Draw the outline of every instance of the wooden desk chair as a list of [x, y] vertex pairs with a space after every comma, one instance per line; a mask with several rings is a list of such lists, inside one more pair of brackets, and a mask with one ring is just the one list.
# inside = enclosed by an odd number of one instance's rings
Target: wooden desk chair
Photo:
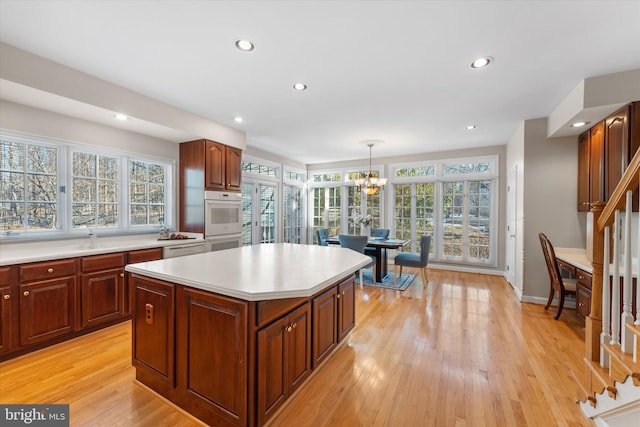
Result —
[[[338, 238], [340, 242], [341, 247], [348, 248], [360, 253], [364, 254], [366, 245], [368, 240], [368, 236], [343, 235], [339, 235]], [[375, 281], [375, 273], [376, 257], [369, 255], [371, 259], [371, 263], [364, 267], [363, 267], [359, 270], [360, 284], [360, 288], [363, 289], [363, 274], [362, 269], [372, 267], [372, 275]]]
[[550, 294], [544, 310], [548, 310], [554, 298], [555, 291], [559, 291], [559, 299], [557, 312], [553, 319], [558, 320], [563, 309], [565, 295], [576, 295], [576, 290], [577, 284], [575, 279], [562, 278], [557, 262], [553, 246], [550, 241], [544, 233], [539, 233], [539, 237], [548, 271], [550, 279]]

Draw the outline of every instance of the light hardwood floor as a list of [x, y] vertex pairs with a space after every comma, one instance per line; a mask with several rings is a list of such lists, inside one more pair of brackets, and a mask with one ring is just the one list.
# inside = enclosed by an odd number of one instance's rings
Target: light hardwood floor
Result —
[[[428, 287], [423, 289], [418, 270], [406, 269], [417, 274], [414, 284], [405, 292], [368, 287], [357, 291], [357, 326], [348, 339], [311, 377], [271, 421], [270, 426], [588, 426], [593, 424], [583, 416], [573, 398], [577, 392], [569, 369], [581, 372], [584, 349], [584, 325], [575, 316], [575, 310], [565, 309], [559, 321], [553, 321], [553, 311], [545, 312], [542, 306], [517, 302], [509, 285], [500, 277], [430, 269]], [[0, 403], [70, 403], [71, 426], [196, 426], [194, 421], [133, 383], [135, 374], [131, 364], [130, 326], [128, 322], [0, 364]]]

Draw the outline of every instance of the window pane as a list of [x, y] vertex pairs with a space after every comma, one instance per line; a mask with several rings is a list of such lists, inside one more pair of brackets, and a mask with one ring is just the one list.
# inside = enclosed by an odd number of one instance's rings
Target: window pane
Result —
[[24, 171], [25, 148], [23, 144], [16, 143], [2, 140], [0, 144], [0, 170]]
[[469, 213], [468, 217], [469, 225], [469, 257], [474, 258], [478, 261], [485, 261], [490, 259], [490, 202], [491, 180], [469, 182]]
[[72, 170], [73, 176], [82, 177], [96, 177], [96, 168], [97, 156], [93, 154], [77, 152], [74, 152], [72, 158], [73, 156], [73, 165]]
[[443, 252], [446, 257], [461, 257], [463, 246], [463, 232], [462, 228], [463, 220], [463, 182], [443, 183], [443, 214], [444, 218], [443, 231]]
[[96, 226], [96, 205], [92, 203], [73, 203], [72, 206], [72, 227], [91, 227]]
[[0, 231], [19, 231], [24, 229], [23, 218], [24, 220], [24, 204], [20, 203], [14, 203], [0, 202], [0, 211], [2, 214], [0, 217]]
[[2, 172], [0, 174], [0, 200], [7, 201], [16, 201], [24, 199], [24, 182], [22, 173]]
[[28, 229], [55, 229], [57, 220], [56, 211], [56, 203], [27, 203], [27, 207]]
[[99, 204], [98, 220], [98, 226], [111, 227], [118, 225], [118, 204]]
[[130, 186], [130, 201], [133, 203], [144, 203], [147, 201], [146, 190], [146, 184], [138, 184], [132, 183]]
[[28, 200], [35, 201], [55, 201], [57, 198], [57, 193], [56, 176], [48, 175], [39, 175], [27, 174], [27, 183], [29, 192], [27, 193]]
[[260, 185], [260, 216], [261, 232], [260, 239], [261, 243], [275, 243], [275, 188], [273, 187]]
[[72, 200], [75, 202], [96, 202], [96, 180], [92, 179], [74, 178], [72, 182], [73, 191], [72, 194]]
[[303, 214], [302, 203], [302, 188], [291, 186], [284, 186], [284, 214], [283, 216], [284, 226], [283, 230], [284, 234], [284, 241], [288, 243], [302, 243], [302, 237]]
[[131, 225], [143, 225], [147, 224], [147, 205], [131, 205], [130, 220]]
[[159, 185], [149, 184], [149, 203], [156, 204], [160, 204], [164, 203], [165, 196], [164, 191], [164, 185]]
[[57, 170], [57, 150], [56, 148], [33, 145], [28, 145], [27, 150], [27, 159], [28, 171], [33, 172], [37, 172], [47, 174], [55, 174]]
[[411, 224], [412, 220], [411, 215], [411, 184], [394, 184], [395, 200], [395, 237], [399, 239], [411, 239]]
[[99, 166], [98, 177], [102, 179], [113, 180], [118, 180], [118, 159], [110, 157], [101, 156], [99, 159]]
[[161, 221], [165, 220], [164, 216], [166, 201], [165, 187], [166, 177], [166, 168], [164, 165], [131, 160], [129, 164], [130, 186], [129, 201], [131, 205], [130, 214], [130, 225], [159, 225]]
[[99, 196], [99, 202], [104, 203], [116, 203], [118, 200], [118, 183], [113, 181], [98, 181], [99, 188], [98, 192]]
[[242, 185], [242, 237], [243, 245], [252, 245], [252, 222], [252, 203], [253, 185], [244, 183]]

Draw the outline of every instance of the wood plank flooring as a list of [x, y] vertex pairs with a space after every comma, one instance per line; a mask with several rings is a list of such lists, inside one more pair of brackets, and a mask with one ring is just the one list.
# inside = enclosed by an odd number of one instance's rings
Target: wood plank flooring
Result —
[[[569, 370], [581, 372], [584, 349], [584, 326], [573, 310], [565, 309], [559, 321], [553, 321], [553, 311], [545, 312], [542, 306], [517, 302], [512, 290], [502, 277], [430, 269], [428, 287], [423, 289], [418, 270], [406, 269], [417, 274], [414, 284], [405, 292], [369, 287], [357, 291], [357, 326], [348, 338], [270, 422], [271, 426], [592, 426], [573, 401], [577, 389]], [[128, 322], [0, 364], [0, 403], [70, 403], [71, 426], [193, 426], [196, 422], [134, 383], [135, 372], [131, 365], [130, 326]]]

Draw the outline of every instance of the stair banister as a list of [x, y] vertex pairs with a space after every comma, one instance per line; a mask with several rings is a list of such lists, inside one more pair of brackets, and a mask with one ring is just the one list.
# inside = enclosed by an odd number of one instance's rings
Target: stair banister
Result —
[[[611, 326], [610, 318], [611, 314], [609, 283], [609, 263], [607, 262], [603, 264], [602, 301], [602, 330], [600, 338], [600, 365], [605, 368], [609, 368], [609, 358], [608, 354], [605, 350], [603, 344], [609, 344], [611, 340], [610, 328]], [[603, 259], [610, 260], [610, 227], [606, 226], [604, 229], [604, 252]]]

